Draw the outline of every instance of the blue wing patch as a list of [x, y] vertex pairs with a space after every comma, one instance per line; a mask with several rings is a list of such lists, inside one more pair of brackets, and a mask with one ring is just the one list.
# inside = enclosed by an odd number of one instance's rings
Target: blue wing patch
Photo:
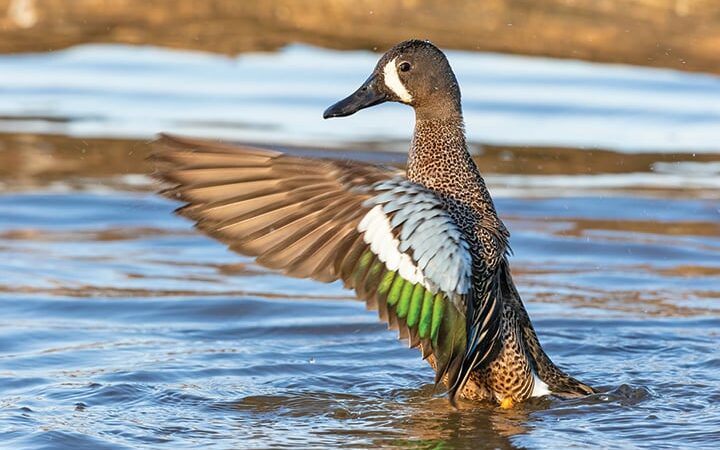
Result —
[[422, 273], [428, 286], [433, 292], [442, 291], [455, 298], [465, 295], [471, 289], [472, 271], [472, 262], [470, 247], [457, 225], [442, 205], [442, 200], [436, 193], [406, 179], [400, 177], [377, 183], [371, 189], [379, 194], [365, 201], [364, 206], [373, 207], [380, 205], [398, 242], [398, 250], [409, 255], [414, 263]]

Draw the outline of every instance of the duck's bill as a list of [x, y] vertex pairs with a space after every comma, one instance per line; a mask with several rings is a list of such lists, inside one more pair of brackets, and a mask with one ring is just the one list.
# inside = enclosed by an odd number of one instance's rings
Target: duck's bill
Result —
[[386, 94], [378, 89], [375, 76], [371, 76], [359, 89], [349, 96], [326, 109], [323, 114], [323, 118], [328, 119], [328, 118], [349, 116], [362, 109], [370, 107], [384, 102], [388, 100]]

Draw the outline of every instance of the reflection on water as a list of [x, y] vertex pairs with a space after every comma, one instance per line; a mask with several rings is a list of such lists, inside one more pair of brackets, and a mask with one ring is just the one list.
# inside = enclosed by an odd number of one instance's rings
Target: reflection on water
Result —
[[[13, 449], [238, 448], [713, 448], [720, 437], [718, 333], [720, 326], [720, 215], [717, 140], [717, 79], [620, 68], [587, 71], [587, 66], [480, 55], [452, 54], [464, 71], [471, 131], [474, 151], [512, 236], [514, 274], [547, 351], [566, 369], [604, 392], [577, 400], [535, 399], [510, 412], [467, 403], [455, 411], [433, 387], [431, 369], [337, 284], [328, 285], [278, 276], [193, 231], [190, 224], [171, 214], [176, 205], [154, 195], [147, 163], [148, 137], [160, 128], [284, 143], [288, 151], [402, 164], [409, 112], [397, 107], [329, 124], [318, 119], [325, 104], [353, 88], [374, 59], [365, 53], [338, 54], [303, 48], [233, 60], [152, 50], [135, 54], [119, 47], [86, 47], [54, 55], [0, 57], [2, 126], [15, 132], [0, 136], [0, 443]], [[618, 136], [600, 137], [592, 128], [610, 126], [616, 118], [625, 122], [629, 148], [610, 144], [617, 151], [556, 148], [588, 139], [595, 146], [616, 142]], [[477, 142], [496, 136], [499, 142], [544, 142], [535, 133], [517, 133], [515, 127], [537, 120], [532, 129], [551, 137], [551, 148], [479, 146]], [[572, 106], [572, 115], [530, 106], [533, 101]], [[324, 79], [300, 63], [311, 54]], [[594, 93], [584, 107], [579, 85]], [[298, 72], [293, 85], [280, 83], [288, 72]], [[656, 94], [660, 103], [633, 109]], [[555, 86], [556, 100], [538, 86]], [[48, 73], [21, 70], [45, 64]], [[552, 115], [570, 128], [553, 127]], [[676, 107], [658, 115], [663, 102]], [[334, 143], [343, 150], [316, 150]], [[679, 129], [677, 140], [664, 139]]]
[[[406, 106], [388, 105], [343, 121], [321, 121], [321, 111], [356, 88], [374, 67], [378, 56], [369, 52], [340, 52], [293, 45], [275, 54], [246, 54], [233, 58], [207, 54], [111, 45], [87, 45], [50, 54], [0, 55], [0, 130], [93, 136], [152, 137], [160, 130], [212, 137], [221, 137], [276, 144], [302, 144], [325, 147], [341, 143], [370, 141], [401, 142], [403, 150], [412, 125], [412, 114]], [[640, 151], [718, 152], [720, 137], [720, 77], [675, 71], [492, 54], [448, 52], [462, 89], [467, 130], [471, 141], [507, 145], [585, 147]]]

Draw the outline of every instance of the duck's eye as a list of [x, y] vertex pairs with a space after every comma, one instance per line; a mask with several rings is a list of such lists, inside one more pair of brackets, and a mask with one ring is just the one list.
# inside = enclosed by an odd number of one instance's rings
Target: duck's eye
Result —
[[408, 62], [402, 62], [399, 66], [400, 71], [403, 72], [408, 72], [411, 68], [412, 67], [410, 63]]

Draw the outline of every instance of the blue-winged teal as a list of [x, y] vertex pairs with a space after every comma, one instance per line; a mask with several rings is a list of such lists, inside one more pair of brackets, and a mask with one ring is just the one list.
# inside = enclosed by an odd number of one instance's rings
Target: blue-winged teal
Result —
[[467, 150], [458, 83], [444, 54], [428, 41], [410, 40], [393, 47], [380, 60], [371, 75], [356, 92], [325, 110], [324, 118], [348, 116], [362, 109], [388, 101], [404, 103], [414, 108], [417, 121], [405, 173], [361, 162], [295, 157], [272, 151], [166, 136], [161, 137], [155, 155], [158, 178], [175, 185], [164, 194], [187, 203], [178, 213], [195, 221], [199, 229], [227, 244], [232, 250], [256, 257], [258, 263], [296, 277], [307, 277], [326, 282], [342, 279], [347, 287], [353, 289], [414, 347], [419, 347], [436, 372], [436, 382], [445, 381], [452, 404], [459, 397], [497, 402], [505, 408], [535, 395], [575, 396], [593, 393], [593, 389], [560, 371], [543, 351], [511, 277], [507, 256], [509, 233], [497, 214], [483, 179]]

